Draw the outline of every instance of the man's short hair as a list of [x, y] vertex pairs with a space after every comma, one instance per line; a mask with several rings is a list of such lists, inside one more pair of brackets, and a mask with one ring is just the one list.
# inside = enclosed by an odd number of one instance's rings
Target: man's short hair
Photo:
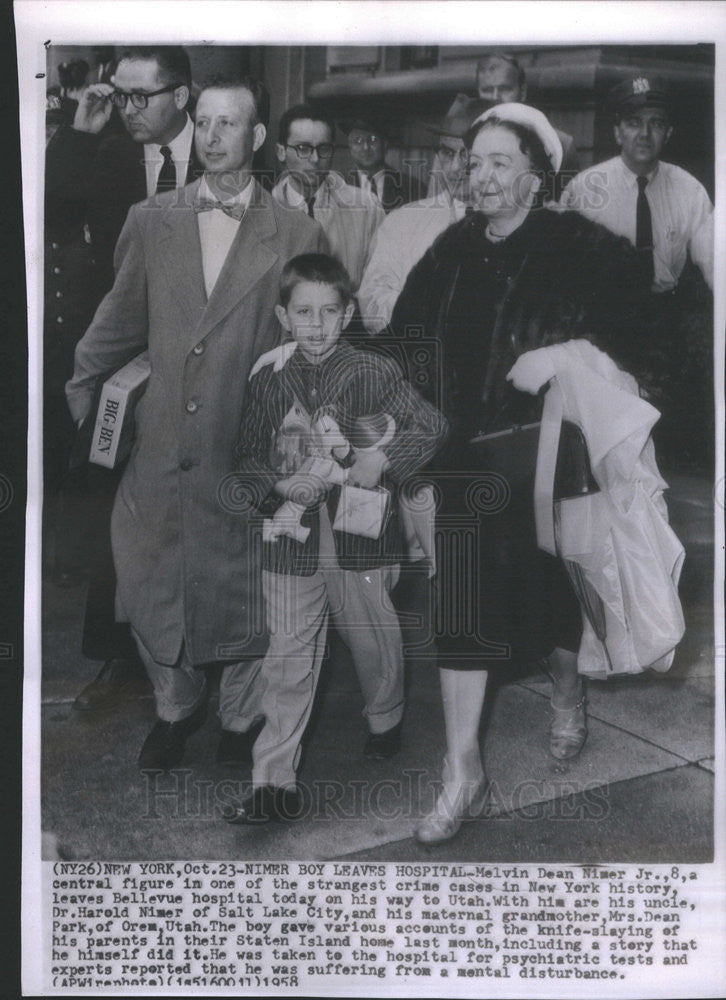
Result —
[[260, 81], [253, 77], [245, 74], [227, 73], [217, 73], [205, 79], [200, 90], [217, 89], [223, 90], [244, 89], [250, 93], [254, 104], [256, 120], [255, 124], [260, 123], [266, 127], [269, 123], [270, 109], [270, 96], [265, 86]]
[[332, 142], [335, 135], [335, 126], [328, 114], [305, 104], [299, 104], [287, 109], [282, 115], [279, 121], [278, 140], [281, 145], [286, 145], [288, 140], [291, 126], [296, 120], [310, 120], [323, 123], [329, 128]]
[[279, 299], [281, 306], [287, 307], [295, 287], [304, 282], [328, 285], [335, 288], [339, 294], [344, 305], [348, 304], [352, 297], [352, 285], [350, 277], [344, 266], [336, 259], [326, 254], [316, 253], [297, 255], [286, 263], [281, 273]]
[[156, 47], [131, 47], [124, 50], [119, 56], [118, 63], [125, 60], [155, 61], [157, 65], [160, 81], [166, 86], [174, 83], [191, 88], [192, 80], [191, 67], [189, 57], [185, 49], [180, 46], [158, 46]]
[[480, 58], [477, 64], [477, 74], [485, 69], [490, 62], [497, 61], [503, 62], [513, 67], [517, 73], [517, 82], [520, 89], [524, 87], [526, 83], [526, 73], [516, 57], [508, 53], [492, 52], [484, 55]]

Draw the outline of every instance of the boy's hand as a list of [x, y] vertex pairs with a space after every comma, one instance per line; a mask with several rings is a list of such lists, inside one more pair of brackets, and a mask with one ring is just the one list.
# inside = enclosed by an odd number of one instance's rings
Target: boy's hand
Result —
[[378, 485], [382, 474], [389, 464], [388, 458], [381, 450], [356, 452], [355, 461], [348, 471], [347, 482], [352, 485], [370, 489]]
[[307, 508], [315, 505], [326, 495], [330, 487], [320, 477], [306, 473], [300, 472], [278, 482], [275, 487], [275, 491], [286, 499]]

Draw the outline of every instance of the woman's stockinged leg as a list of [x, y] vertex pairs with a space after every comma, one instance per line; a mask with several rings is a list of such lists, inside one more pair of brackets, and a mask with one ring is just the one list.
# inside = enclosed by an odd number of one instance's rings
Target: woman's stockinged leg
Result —
[[586, 704], [584, 681], [577, 673], [577, 654], [558, 647], [552, 654], [549, 661], [554, 683], [551, 701], [553, 716], [550, 731], [549, 747], [551, 755], [557, 759], [567, 759], [575, 757], [581, 750], [587, 737]]
[[442, 774], [442, 788], [432, 812], [425, 817], [414, 832], [418, 840], [425, 843], [434, 843], [449, 839], [457, 833], [464, 818], [480, 809], [486, 796], [488, 785], [481, 758], [478, 734], [487, 682], [487, 672], [482, 670], [464, 671], [441, 668], [440, 675], [445, 723], [447, 749]]
[[577, 670], [577, 653], [557, 647], [549, 657], [549, 664], [554, 682], [552, 701], [553, 706], [565, 709], [572, 708], [580, 699], [582, 688], [582, 682]]
[[446, 760], [454, 782], [478, 779], [483, 771], [478, 734], [486, 689], [488, 674], [486, 670], [461, 670], [441, 668], [439, 672], [444, 712], [446, 740], [447, 745]]

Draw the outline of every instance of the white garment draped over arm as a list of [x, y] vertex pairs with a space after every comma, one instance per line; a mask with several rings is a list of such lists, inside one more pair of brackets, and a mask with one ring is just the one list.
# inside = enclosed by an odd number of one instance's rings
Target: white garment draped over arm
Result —
[[534, 351], [543, 374], [554, 371], [557, 392], [561, 394], [563, 418], [580, 425], [587, 443], [593, 475], [602, 492], [560, 501], [557, 506], [557, 553], [564, 559], [578, 564], [603, 603], [606, 636], [604, 648], [587, 618], [578, 657], [578, 671], [597, 677], [639, 672], [647, 668], [668, 670], [685, 628], [677, 587], [684, 556], [683, 547], [668, 524], [663, 491], [668, 486], [658, 472], [650, 431], [660, 415], [657, 410], [639, 397], [636, 381], [618, 368], [610, 358], [587, 341], [577, 340]]

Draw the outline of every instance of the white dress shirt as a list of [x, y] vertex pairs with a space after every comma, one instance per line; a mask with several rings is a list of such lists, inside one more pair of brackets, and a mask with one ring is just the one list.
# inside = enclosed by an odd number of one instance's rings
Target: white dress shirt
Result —
[[391, 212], [380, 225], [375, 235], [369, 261], [358, 292], [359, 307], [365, 327], [371, 333], [380, 333], [389, 323], [396, 302], [410, 271], [442, 232], [465, 215], [465, 205], [444, 192], [432, 197], [407, 204]]
[[[383, 187], [385, 182], [386, 168], [382, 168], [372, 176], [376, 184], [376, 196], [380, 199], [383, 194]], [[373, 190], [370, 177], [363, 171], [357, 170], [360, 188], [368, 193], [373, 194]]]
[[[654, 250], [654, 291], [663, 292], [674, 288], [681, 274], [689, 252], [694, 263], [698, 265], [709, 287], [713, 288], [714, 230], [713, 206], [703, 186], [690, 174], [678, 166], [661, 161], [648, 179], [645, 193], [651, 210]], [[617, 235], [626, 237], [635, 247], [636, 237], [636, 206], [638, 194], [637, 177], [618, 156], [581, 172], [567, 186], [561, 198], [562, 205], [604, 225]]]
[[[385, 214], [379, 200], [370, 192], [346, 183], [340, 174], [330, 171], [319, 186], [313, 204], [313, 217], [320, 224], [328, 240], [331, 254], [339, 259], [350, 275], [354, 292], [358, 288], [368, 260], [374, 234], [385, 218]], [[272, 192], [272, 196], [286, 206], [307, 211], [306, 201], [293, 182], [290, 174], [284, 174]]]
[[[186, 183], [188, 167], [191, 157], [191, 150], [194, 132], [194, 124], [188, 114], [186, 124], [179, 134], [172, 140], [164, 145], [169, 147], [176, 171], [176, 188], [183, 187]], [[164, 161], [160, 144], [144, 143], [144, 157], [146, 172], [147, 196], [151, 197], [155, 194], [159, 175]]]
[[[214, 209], [198, 213], [197, 217], [199, 228], [204, 279], [207, 297], [211, 294], [241, 223], [220, 209]], [[248, 207], [254, 187], [251, 177], [245, 188], [231, 199], [224, 199], [225, 204], [239, 204]], [[218, 200], [208, 186], [206, 177], [202, 177], [198, 194], [200, 200]]]

